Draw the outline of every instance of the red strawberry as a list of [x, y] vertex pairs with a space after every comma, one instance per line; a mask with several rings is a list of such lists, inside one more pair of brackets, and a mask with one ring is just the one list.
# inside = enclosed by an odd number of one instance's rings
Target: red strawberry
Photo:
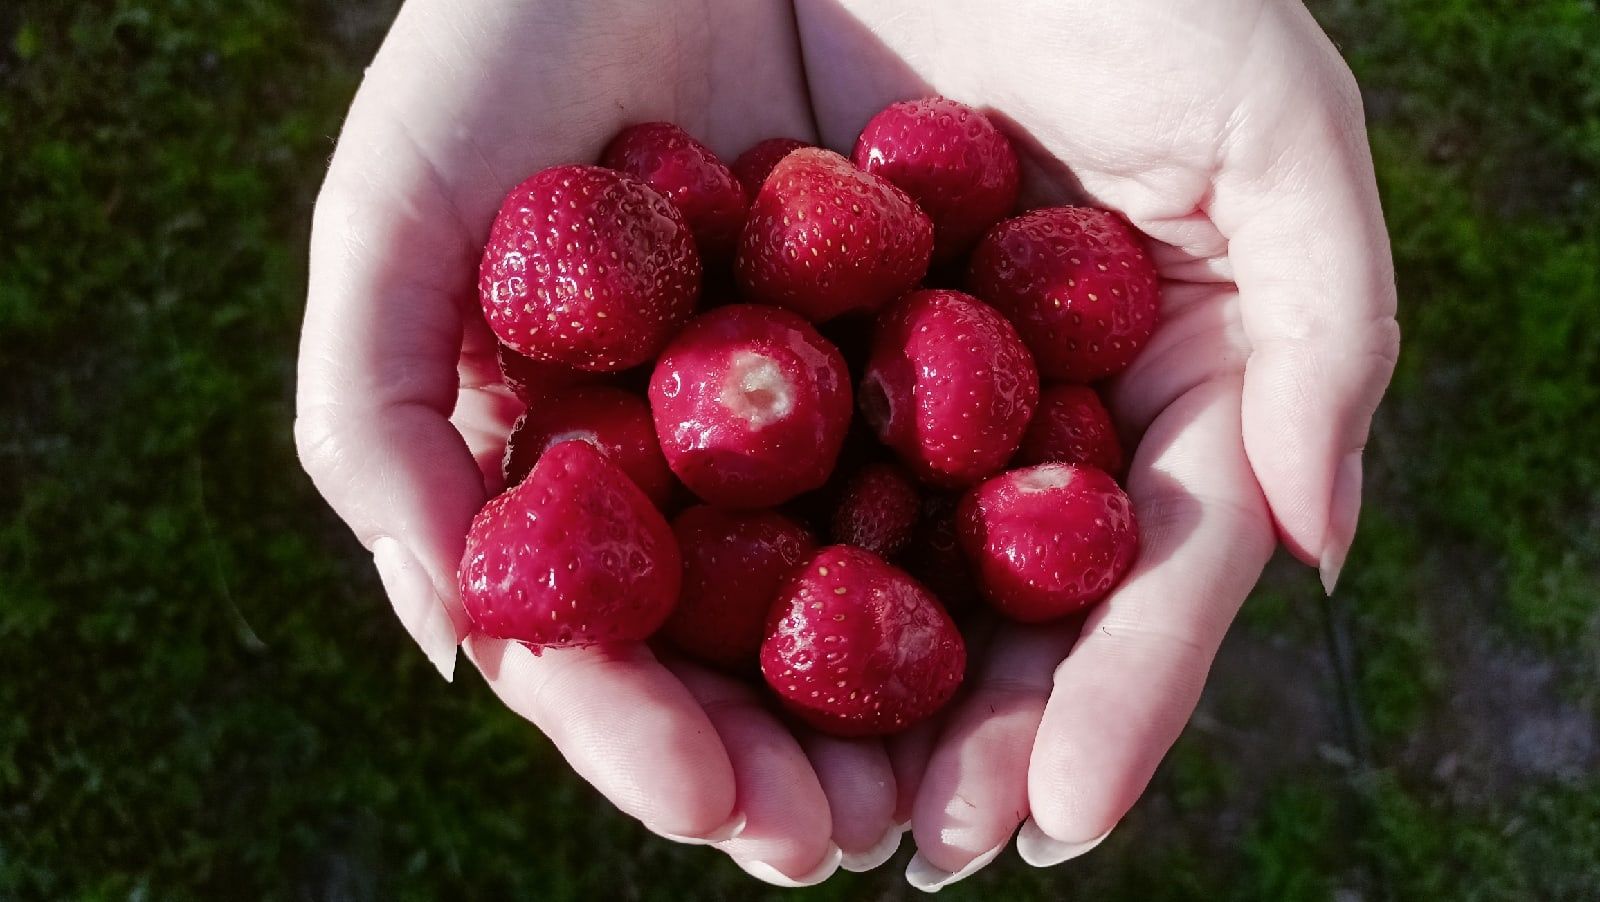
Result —
[[998, 471], [1014, 453], [1037, 403], [1039, 387], [1032, 360], [1013, 327], [993, 309], [969, 295], [949, 290], [925, 290], [908, 295], [881, 316], [875, 328], [872, 352], [861, 387], [861, 408], [881, 439], [922, 479], [944, 487], [961, 487]]
[[881, 735], [900, 731], [935, 712], [954, 694], [964, 675], [966, 652], [960, 633], [936, 599], [904, 572], [864, 550], [847, 546], [830, 546], [817, 552], [785, 586], [772, 608], [761, 652], [762, 675], [788, 708], [811, 726], [841, 736]]
[[672, 123], [652, 122], [628, 127], [613, 138], [601, 157], [601, 165], [636, 176], [675, 204], [695, 237], [701, 255], [706, 261], [730, 259], [748, 209], [748, 197], [730, 169], [710, 149]]
[[911, 542], [902, 556], [906, 570], [933, 593], [953, 616], [958, 616], [980, 604], [980, 594], [971, 564], [962, 552], [958, 535], [957, 518], [960, 496], [942, 493], [928, 493], [923, 496], [920, 520]]
[[1149, 338], [1158, 321], [1159, 280], [1139, 235], [1117, 215], [1105, 210], [1077, 207], [1057, 207], [1038, 210], [1001, 222], [975, 248], [969, 265], [968, 288], [1010, 318], [1033, 354], [1043, 378], [1085, 384], [1117, 373], [1128, 366]]
[[920, 517], [921, 500], [915, 485], [899, 468], [891, 464], [876, 463], [865, 466], [849, 480], [832, 518], [831, 537], [835, 543], [863, 548], [885, 558], [892, 557], [904, 548], [910, 540]]
[[766, 139], [747, 149], [736, 159], [731, 168], [735, 176], [744, 188], [748, 197], [753, 198], [757, 195], [762, 185], [777, 163], [791, 151], [810, 146], [805, 142], [794, 139], [778, 137]]
[[1056, 462], [1089, 465], [1116, 476], [1123, 472], [1124, 457], [1122, 448], [1109, 414], [1094, 389], [1085, 386], [1061, 384], [1043, 388], [1038, 407], [1023, 439], [1014, 463], [1020, 465]]
[[538, 400], [517, 420], [508, 441], [503, 467], [508, 486], [521, 481], [549, 449], [565, 441], [578, 440], [591, 444], [632, 479], [658, 507], [668, 503], [675, 481], [662, 455], [648, 405], [642, 398], [621, 389], [603, 386], [585, 386]]
[[694, 310], [702, 272], [691, 234], [675, 207], [653, 189], [630, 176], [595, 166], [568, 165], [546, 169], [519, 184], [507, 195], [492, 226], [479, 271], [479, 295], [488, 322], [497, 336], [519, 354], [588, 371], [620, 371], [649, 360]]
[[673, 534], [659, 512], [627, 476], [586, 442], [569, 440], [546, 451], [525, 481], [488, 502], [473, 520], [459, 572], [461, 599], [478, 632], [487, 636], [518, 640], [534, 646], [577, 646], [647, 638], [666, 619], [678, 597], [682, 568]]
[[1018, 198], [1019, 162], [1009, 141], [984, 114], [964, 104], [940, 97], [895, 102], [871, 118], [857, 140], [852, 157], [857, 167], [883, 177], [905, 191], [932, 219], [935, 232], [934, 261], [949, 260], [967, 251], [992, 225], [1011, 212]]
[[683, 580], [680, 601], [662, 631], [679, 648], [698, 659], [731, 671], [752, 671], [756, 668], [768, 612], [786, 578], [811, 556], [815, 546], [809, 532], [789, 518], [772, 511], [734, 512], [701, 505], [684, 510], [671, 524], [682, 556]]
[[878, 177], [857, 169], [846, 158], [825, 149], [805, 148], [790, 152], [776, 165], [753, 201], [736, 259], [736, 274], [743, 289], [752, 300], [790, 308], [816, 323], [853, 310], [873, 311], [910, 289], [926, 272], [932, 247], [932, 226], [927, 217], [904, 192]]
[[1137, 555], [1138, 531], [1129, 499], [1110, 476], [1100, 470], [1069, 464], [1050, 463], [1008, 472], [976, 486], [963, 500], [958, 517], [962, 547], [976, 566], [984, 592], [994, 606], [1010, 618], [1024, 622], [1042, 622], [1080, 611], [1100, 601], [1126, 574]]
[[588, 374], [557, 363], [529, 358], [518, 353], [502, 343], [497, 343], [496, 352], [497, 363], [503, 381], [524, 404], [529, 404], [553, 391], [564, 389], [595, 378], [592, 374]]
[[666, 348], [652, 373], [649, 396], [662, 449], [673, 472], [700, 497], [718, 506], [750, 508], [772, 506], [823, 484], [830, 474], [849, 425], [852, 404], [849, 376], [840, 353], [801, 318], [780, 309], [742, 304], [711, 310], [692, 321]]

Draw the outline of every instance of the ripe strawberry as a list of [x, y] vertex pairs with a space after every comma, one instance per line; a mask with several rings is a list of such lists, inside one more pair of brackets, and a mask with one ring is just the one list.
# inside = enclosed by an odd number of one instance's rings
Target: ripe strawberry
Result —
[[615, 136], [603, 153], [600, 164], [637, 177], [675, 204], [693, 234], [705, 262], [730, 259], [748, 209], [748, 197], [730, 169], [707, 147], [675, 125], [664, 122], [650, 122], [628, 127]]
[[1039, 209], [1000, 223], [986, 235], [973, 252], [968, 271], [968, 289], [997, 308], [1013, 322], [1034, 356], [1043, 378], [1086, 384], [1125, 370], [1149, 338], [1158, 321], [1159, 280], [1139, 235], [1114, 212], [1078, 206]]
[[678, 597], [682, 569], [674, 536], [659, 512], [625, 474], [586, 442], [569, 440], [546, 451], [525, 481], [488, 502], [472, 522], [458, 576], [462, 600], [477, 632], [489, 636], [517, 640], [535, 646], [577, 646], [647, 638], [666, 619]]
[[672, 471], [698, 496], [718, 506], [750, 508], [772, 506], [823, 484], [830, 474], [848, 428], [852, 405], [848, 372], [838, 351], [797, 315], [779, 309], [743, 304], [714, 309], [693, 320], [664, 350], [650, 379], [649, 398], [663, 452]]
[[1138, 531], [1129, 499], [1110, 476], [1094, 468], [1055, 463], [1006, 472], [977, 486], [963, 499], [958, 516], [962, 547], [976, 566], [985, 595], [1005, 615], [1021, 622], [1042, 622], [1080, 611], [1100, 601], [1126, 574], [1137, 555]]
[[841, 736], [881, 735], [900, 731], [935, 712], [952, 696], [963, 678], [967, 653], [959, 632], [937, 600], [905, 573], [863, 549], [831, 545], [817, 552], [783, 588], [772, 608], [760, 654], [763, 676], [788, 708], [811, 726]]
[[1094, 389], [1086, 386], [1059, 384], [1043, 389], [1037, 410], [1023, 438], [1014, 462], [1018, 466], [1055, 462], [1089, 465], [1118, 477], [1123, 471], [1125, 457], [1109, 414]]
[[898, 554], [909, 542], [920, 518], [921, 500], [914, 484], [897, 466], [876, 462], [863, 467], [848, 482], [832, 517], [831, 538], [837, 544], [859, 547], [885, 558]]
[[795, 139], [778, 137], [763, 140], [741, 153], [730, 168], [745, 190], [748, 197], [753, 199], [776, 164], [791, 151], [812, 145]]
[[503, 381], [524, 404], [530, 404], [554, 391], [558, 391], [597, 378], [592, 374], [585, 373], [557, 363], [529, 358], [518, 353], [502, 343], [497, 343], [496, 352], [497, 363]]
[[644, 183], [626, 175], [595, 166], [568, 165], [545, 169], [509, 191], [493, 224], [480, 266], [479, 295], [487, 320], [497, 336], [519, 354], [588, 371], [609, 373], [648, 361], [693, 312], [701, 280], [701, 265], [689, 230], [674, 206]]
[[549, 449], [565, 441], [581, 440], [595, 447], [609, 461], [617, 466], [659, 507], [669, 502], [675, 481], [661, 453], [649, 407], [642, 398], [621, 389], [603, 386], [585, 386], [537, 400], [515, 423], [508, 442], [502, 468], [509, 486], [521, 481]]
[[881, 316], [875, 328], [872, 352], [861, 387], [861, 409], [879, 436], [923, 480], [946, 487], [966, 486], [999, 470], [1014, 453], [1038, 401], [1038, 378], [1031, 359], [1015, 330], [998, 312], [969, 295], [949, 290], [924, 290], [908, 295]]
[[936, 596], [952, 616], [959, 616], [976, 607], [981, 598], [973, 568], [961, 549], [957, 525], [957, 513], [961, 496], [931, 491], [923, 496], [920, 520], [909, 545], [902, 556], [906, 570]]
[[906, 194], [883, 179], [859, 170], [841, 155], [816, 147], [794, 150], [779, 161], [753, 201], [739, 247], [735, 270], [740, 284], [751, 299], [789, 308], [817, 323], [853, 310], [873, 311], [910, 289], [926, 273], [932, 246], [932, 223]]
[[811, 556], [815, 546], [810, 534], [797, 523], [774, 511], [735, 512], [702, 505], [687, 509], [672, 522], [684, 567], [681, 599], [662, 631], [676, 646], [697, 659], [734, 672], [753, 671], [757, 666], [768, 612], [784, 581]]
[[858, 167], [887, 179], [910, 195], [934, 222], [934, 261], [950, 260], [966, 252], [991, 226], [1012, 211], [1018, 196], [1019, 163], [1010, 142], [984, 114], [964, 104], [940, 96], [894, 103], [870, 119], [855, 144], [852, 160]]

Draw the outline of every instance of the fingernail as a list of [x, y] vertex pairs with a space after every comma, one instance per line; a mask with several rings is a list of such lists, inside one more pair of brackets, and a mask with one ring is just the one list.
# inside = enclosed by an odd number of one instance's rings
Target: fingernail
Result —
[[1362, 452], [1358, 450], [1346, 455], [1340, 463], [1335, 478], [1330, 504], [1329, 520], [1323, 552], [1319, 564], [1319, 571], [1323, 587], [1329, 596], [1333, 593], [1355, 535], [1361, 503], [1362, 479]]
[[976, 857], [958, 871], [949, 872], [939, 868], [927, 860], [919, 850], [908, 863], [904, 877], [910, 885], [923, 892], [934, 893], [945, 887], [967, 878], [992, 862], [1000, 853], [1009, 841], [1009, 836], [1000, 844]]
[[735, 858], [734, 862], [748, 874], [771, 885], [783, 888], [798, 888], [816, 885], [830, 877], [838, 868], [842, 859], [842, 852], [837, 845], [830, 843], [829, 848], [815, 869], [804, 875], [797, 877], [789, 877], [767, 863], [758, 861], [745, 861]]
[[456, 627], [446, 606], [438, 596], [427, 574], [415, 557], [395, 539], [385, 536], [376, 540], [372, 546], [374, 562], [384, 589], [402, 625], [447, 682], [452, 680], [459, 638]]
[[892, 825], [874, 845], [865, 851], [857, 853], [844, 852], [840, 863], [844, 870], [857, 873], [873, 870], [887, 861], [899, 850], [904, 833], [909, 827], [909, 823], [905, 825]]
[[1031, 866], [1038, 868], [1052, 867], [1087, 853], [1102, 843], [1113, 832], [1109, 830], [1095, 838], [1084, 842], [1072, 843], [1062, 842], [1049, 837], [1037, 825], [1033, 818], [1029, 817], [1022, 826], [1017, 838], [1017, 849], [1020, 857]]
[[659, 836], [682, 844], [693, 845], [709, 845], [733, 839], [740, 835], [748, 824], [746, 814], [739, 813], [717, 828], [701, 836], [680, 835], [654, 830]]

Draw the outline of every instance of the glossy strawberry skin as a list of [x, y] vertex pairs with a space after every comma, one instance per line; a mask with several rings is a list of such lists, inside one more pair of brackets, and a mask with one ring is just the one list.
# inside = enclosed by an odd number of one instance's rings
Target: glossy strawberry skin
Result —
[[741, 153], [731, 166], [731, 170], [745, 190], [748, 197], [753, 199], [772, 170], [783, 157], [794, 150], [810, 146], [805, 142], [790, 138], [776, 137], [761, 141]]
[[701, 283], [701, 266], [690, 231], [675, 207], [657, 192], [631, 176], [596, 166], [571, 165], [546, 168], [509, 191], [493, 224], [480, 266], [479, 293], [486, 319], [500, 340], [521, 355], [591, 372], [615, 372], [650, 360], [693, 312]]
[[1038, 401], [1039, 383], [1031, 358], [1014, 329], [998, 312], [970, 295], [948, 290], [926, 290], [910, 294], [882, 314], [874, 329], [873, 348], [859, 394], [863, 413], [878, 435], [920, 479], [944, 487], [965, 487], [999, 470], [1013, 455]]
[[1082, 611], [1103, 599], [1124, 577], [1137, 557], [1138, 531], [1130, 501], [1109, 475], [1097, 469], [1069, 464], [1045, 464], [1003, 473], [975, 487], [962, 501], [958, 517], [961, 545], [978, 572], [980, 584], [989, 602], [1005, 616], [1026, 623], [1044, 622]]
[[504, 344], [496, 342], [496, 361], [502, 380], [524, 404], [529, 404], [554, 392], [558, 392], [579, 384], [593, 381], [601, 377], [553, 362], [537, 360], [521, 355]]
[[809, 558], [816, 547], [810, 533], [794, 521], [773, 511], [727, 511], [700, 504], [683, 511], [672, 523], [684, 568], [680, 601], [662, 631], [677, 647], [698, 660], [734, 673], [752, 673], [759, 667], [759, 653], [769, 609], [788, 577]]
[[776, 165], [753, 201], [740, 244], [735, 270], [741, 288], [751, 300], [788, 308], [816, 323], [848, 312], [877, 310], [914, 286], [927, 270], [932, 248], [932, 223], [906, 194], [883, 179], [860, 170], [839, 154], [819, 148], [804, 148], [790, 152]]
[[1045, 379], [1084, 384], [1124, 371], [1148, 341], [1159, 320], [1159, 278], [1139, 235], [1114, 212], [1082, 207], [1053, 207], [1030, 212], [997, 224], [974, 249], [968, 269], [968, 290], [1000, 310], [1015, 324]]
[[772, 607], [761, 652], [762, 676], [792, 713], [815, 728], [840, 736], [883, 735], [898, 732], [936, 712], [955, 693], [965, 673], [966, 653], [959, 631], [935, 598], [905, 573], [863, 549], [832, 545], [817, 552], [786, 584]]
[[966, 252], [993, 225], [1011, 212], [1018, 198], [1019, 162], [1009, 141], [984, 114], [964, 104], [941, 97], [895, 102], [870, 119], [855, 144], [852, 159], [856, 166], [886, 179], [908, 193], [933, 221], [935, 238], [933, 258], [937, 262], [951, 260]]
[[649, 407], [642, 398], [621, 389], [604, 386], [586, 386], [552, 394], [534, 402], [517, 421], [509, 438], [502, 468], [508, 485], [519, 483], [548, 449], [564, 441], [577, 440], [588, 442], [625, 473], [659, 508], [668, 503], [676, 482], [661, 453]]
[[662, 449], [671, 470], [699, 497], [721, 507], [754, 508], [774, 506], [823, 484], [831, 472], [848, 428], [852, 405], [848, 370], [839, 352], [800, 317], [780, 309], [751, 305], [732, 305], [707, 312], [690, 323], [663, 352], [652, 375], [648, 395]]
[[1021, 466], [1054, 462], [1080, 464], [1098, 468], [1117, 478], [1124, 472], [1124, 453], [1108, 411], [1093, 388], [1077, 385], [1059, 384], [1043, 388], [1038, 406], [1012, 465]]
[[542, 456], [526, 480], [488, 502], [472, 522], [459, 572], [459, 585], [464, 605], [478, 634], [520, 641], [533, 646], [578, 646], [645, 639], [667, 618], [678, 596], [682, 570], [673, 533], [656, 508], [625, 474], [584, 441], [557, 444]]
[[921, 497], [914, 482], [895, 465], [874, 462], [865, 466], [850, 478], [833, 513], [831, 524], [831, 538], [834, 543], [862, 548], [886, 559], [892, 558], [907, 546], [918, 524], [921, 510]]
[[601, 156], [601, 165], [635, 176], [665, 197], [679, 210], [695, 238], [703, 261], [730, 259], [748, 211], [748, 197], [732, 171], [710, 149], [677, 126], [666, 122], [648, 122], [624, 128], [610, 143]]

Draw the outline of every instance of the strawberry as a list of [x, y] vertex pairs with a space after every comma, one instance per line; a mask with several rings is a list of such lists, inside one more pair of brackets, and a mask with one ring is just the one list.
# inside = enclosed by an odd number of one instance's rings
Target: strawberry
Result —
[[541, 456], [527, 480], [489, 501], [472, 521], [458, 575], [463, 604], [479, 634], [542, 646], [578, 646], [648, 638], [666, 618], [678, 598], [681, 570], [676, 542], [665, 520], [639, 488], [620, 470], [585, 441], [565, 441]]
[[587, 371], [612, 372], [650, 360], [693, 311], [700, 286], [701, 268], [691, 233], [675, 207], [653, 189], [630, 176], [595, 166], [567, 165], [545, 169], [509, 191], [492, 226], [479, 273], [479, 296], [488, 322], [500, 340], [522, 355]]
[[642, 398], [621, 389], [603, 386], [584, 386], [538, 400], [517, 420], [509, 438], [502, 468], [509, 486], [521, 481], [550, 448], [569, 440], [586, 441], [624, 472], [659, 508], [669, 501], [675, 481], [661, 453], [649, 407]]
[[564, 389], [595, 378], [592, 374], [588, 374], [557, 363], [529, 358], [518, 353], [502, 343], [497, 342], [496, 351], [497, 364], [503, 381], [524, 404], [530, 404], [553, 391]]
[[736, 276], [749, 299], [789, 308], [818, 323], [847, 312], [875, 310], [910, 289], [926, 272], [932, 248], [932, 225], [927, 217], [904, 192], [875, 175], [858, 170], [840, 154], [817, 148], [804, 148], [790, 152], [778, 162], [753, 201], [736, 259]]
[[1041, 622], [1078, 612], [1100, 601], [1126, 574], [1137, 555], [1138, 531], [1129, 499], [1108, 474], [1094, 468], [1053, 462], [1008, 472], [978, 485], [963, 499], [958, 515], [961, 546], [976, 566], [984, 593], [997, 610], [1020, 622]]
[[992, 225], [1011, 212], [1018, 197], [1019, 161], [1009, 141], [982, 112], [942, 96], [893, 103], [869, 120], [855, 144], [852, 160], [861, 169], [883, 177], [903, 190], [930, 216], [934, 226], [934, 261], [947, 261], [964, 254]]
[[957, 515], [961, 495], [929, 491], [922, 499], [920, 520], [909, 544], [901, 556], [906, 570], [933, 593], [953, 616], [959, 616], [979, 605], [981, 596], [971, 564], [962, 552], [958, 535]]
[[899, 468], [891, 464], [875, 463], [863, 467], [848, 482], [832, 517], [831, 537], [835, 543], [863, 548], [885, 558], [892, 557], [904, 548], [910, 540], [919, 520], [921, 501], [915, 485]]
[[1086, 386], [1059, 384], [1042, 389], [1038, 407], [1023, 438], [1014, 463], [1020, 465], [1056, 462], [1089, 465], [1117, 477], [1123, 472], [1124, 454], [1109, 414], [1095, 390]]
[[671, 469], [696, 495], [717, 506], [751, 508], [772, 506], [823, 484], [832, 470], [849, 425], [852, 404], [848, 371], [839, 352], [802, 319], [782, 309], [741, 304], [714, 309], [696, 318], [665, 348], [650, 380], [649, 398], [663, 452]]
[[680, 601], [662, 631], [681, 650], [706, 663], [734, 672], [755, 671], [768, 612], [784, 581], [814, 550], [813, 538], [802, 526], [774, 511], [738, 512], [701, 505], [687, 509], [671, 523], [682, 557], [683, 579]]
[[1055, 207], [1033, 211], [997, 224], [976, 247], [969, 263], [968, 288], [1010, 318], [1034, 356], [1043, 378], [1085, 384], [1117, 373], [1126, 368], [1148, 340], [1158, 321], [1159, 279], [1139, 235], [1114, 212], [1082, 207]]
[[748, 197], [753, 198], [757, 195], [762, 185], [777, 163], [791, 151], [810, 146], [805, 142], [790, 138], [777, 137], [764, 140], [742, 152], [732, 165], [732, 171], [746, 191]]
[[908, 295], [883, 314], [875, 326], [872, 351], [860, 391], [861, 410], [882, 441], [897, 452], [904, 463], [923, 480], [946, 487], [965, 487], [999, 470], [1014, 453], [1038, 400], [1038, 378], [1029, 354], [1014, 329], [998, 312], [970, 295], [950, 290], [924, 290]]
[[635, 176], [663, 195], [676, 206], [696, 239], [703, 261], [730, 259], [748, 209], [748, 197], [731, 170], [710, 149], [672, 123], [650, 122], [631, 126], [616, 135], [601, 155], [601, 165]]
[[881, 735], [900, 731], [937, 711], [955, 692], [964, 675], [966, 655], [963, 639], [938, 601], [911, 577], [867, 551], [847, 546], [831, 546], [821, 549], [789, 580], [772, 606], [760, 654], [763, 676], [789, 710], [816, 728], [841, 736]]

